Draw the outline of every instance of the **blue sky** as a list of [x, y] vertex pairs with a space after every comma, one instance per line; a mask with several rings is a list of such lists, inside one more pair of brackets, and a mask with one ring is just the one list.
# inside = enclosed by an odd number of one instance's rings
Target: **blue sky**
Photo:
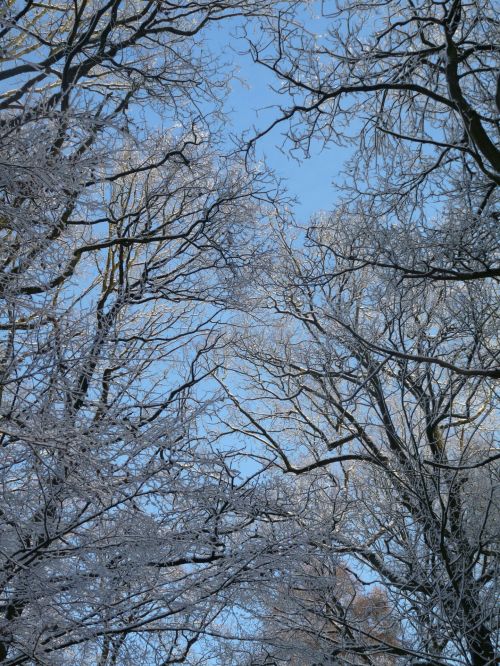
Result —
[[[346, 150], [334, 146], [321, 150], [317, 147], [310, 158], [298, 161], [286, 153], [286, 149], [280, 148], [283, 143], [282, 128], [276, 127], [272, 132], [261, 139], [257, 146], [256, 158], [263, 158], [279, 177], [285, 179], [290, 194], [298, 199], [296, 211], [300, 218], [306, 218], [318, 210], [331, 208], [337, 196], [333, 184], [348, 154]], [[254, 126], [259, 129], [265, 128], [269, 121], [277, 117], [279, 113], [277, 109], [272, 110], [267, 107], [274, 102], [275, 96], [270, 89], [264, 68], [245, 62], [242, 58], [241, 74], [248, 82], [249, 88], [245, 88], [236, 81], [230, 101], [232, 109], [231, 116], [236, 130]]]
[[[256, 152], [257, 159], [265, 158], [267, 164], [275, 171], [277, 176], [285, 180], [289, 193], [299, 201], [295, 209], [299, 221], [303, 222], [314, 212], [331, 209], [337, 198], [334, 184], [345, 161], [349, 156], [350, 150], [332, 145], [321, 150], [319, 144], [313, 150], [310, 158], [297, 160], [291, 157], [282, 148], [284, 126], [278, 127], [259, 141]], [[238, 76], [243, 80], [233, 79], [231, 93], [226, 101], [232, 125], [228, 130], [237, 135], [254, 127], [261, 130], [280, 115], [278, 109], [272, 107], [279, 103], [283, 104], [284, 100], [271, 90], [271, 85], [277, 82], [264, 67], [254, 64], [249, 54], [241, 55], [246, 46], [243, 40], [235, 40], [225, 24], [220, 24], [214, 30], [213, 36], [209, 41], [210, 48], [226, 62], [232, 62], [238, 70]]]

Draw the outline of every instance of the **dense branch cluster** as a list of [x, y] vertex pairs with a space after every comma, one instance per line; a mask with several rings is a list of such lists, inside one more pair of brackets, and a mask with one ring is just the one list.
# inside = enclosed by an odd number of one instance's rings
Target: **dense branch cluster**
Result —
[[[0, 15], [0, 664], [68, 666], [187, 665], [254, 666], [494, 666], [500, 642], [498, 594], [500, 515], [496, 382], [500, 377], [498, 318], [500, 242], [497, 207], [500, 178], [497, 21], [488, 0], [327, 2], [111, 0], [5, 0]], [[352, 147], [335, 208], [298, 222], [272, 172], [254, 156], [255, 148], [282, 129], [286, 148], [305, 160], [312, 145], [335, 143]], [[275, 79], [276, 119], [233, 147], [226, 132], [225, 100], [235, 73], [220, 60], [216, 45], [222, 34]]]

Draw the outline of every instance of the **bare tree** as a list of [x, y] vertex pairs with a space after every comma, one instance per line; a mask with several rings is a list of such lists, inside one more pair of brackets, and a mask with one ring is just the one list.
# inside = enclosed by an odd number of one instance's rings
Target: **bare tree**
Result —
[[[352, 251], [343, 241], [354, 238], [357, 220], [325, 215], [306, 229], [297, 228], [295, 243], [289, 227], [276, 229], [276, 261], [259, 283], [259, 296], [252, 319], [254, 334], [234, 336], [234, 376], [226, 390], [234, 409], [223, 425], [259, 443], [269, 464], [300, 480], [323, 469], [337, 480], [337, 495], [330, 506], [335, 527], [328, 542], [334, 554], [344, 558], [348, 569], [357, 561], [362, 569], [352, 570], [367, 584], [381, 582], [402, 630], [399, 646], [378, 646], [407, 662], [493, 664], [499, 641], [498, 610], [496, 606], [498, 567], [498, 452], [494, 438], [495, 385], [486, 375], [455, 370], [469, 367], [479, 346], [496, 354], [495, 289], [488, 281], [449, 283], [401, 281], [397, 270], [368, 265], [353, 271], [338, 258]], [[351, 642], [351, 655], [357, 654]]]
[[255, 262], [261, 251], [257, 222], [273, 204], [274, 186], [235, 158], [224, 157], [218, 129], [227, 76], [207, 49], [202, 49], [202, 32], [215, 21], [270, 11], [269, 2], [84, 1], [71, 3], [7, 2], [1, 10], [2, 57], [0, 198], [1, 278], [1, 521], [2, 527], [0, 661], [6, 664], [165, 664], [186, 662], [197, 643], [229, 602], [231, 585], [237, 583], [250, 564], [257, 571], [271, 542], [255, 536], [255, 524], [279, 509], [279, 502], [262, 497], [257, 478], [238, 477], [238, 453], [211, 441], [203, 424], [217, 408], [217, 397], [205, 381], [213, 371], [206, 354], [219, 345], [224, 303], [239, 295], [241, 267]]
[[[368, 585], [380, 581], [402, 630], [398, 646], [389, 647], [390, 655], [405, 662], [493, 664], [498, 653], [499, 621], [495, 600], [498, 593], [498, 450], [495, 436], [496, 380], [500, 377], [498, 340], [497, 287], [499, 272], [498, 195], [499, 173], [496, 21], [489, 2], [322, 2], [322, 18], [317, 31], [311, 18], [301, 26], [270, 18], [261, 39], [248, 34], [252, 57], [276, 76], [283, 103], [275, 122], [251, 139], [250, 146], [280, 126], [293, 153], [308, 155], [316, 141], [354, 146], [337, 209], [317, 216], [307, 225], [293, 225], [290, 214], [274, 225], [275, 261], [262, 276], [246, 325], [253, 334], [234, 336], [234, 378], [226, 385], [234, 413], [224, 419], [224, 425], [258, 442], [268, 463], [302, 480], [323, 470], [337, 479], [338, 494], [332, 510], [337, 522], [329, 544], [337, 556]], [[355, 660], [356, 650], [347, 640], [341, 660]]]

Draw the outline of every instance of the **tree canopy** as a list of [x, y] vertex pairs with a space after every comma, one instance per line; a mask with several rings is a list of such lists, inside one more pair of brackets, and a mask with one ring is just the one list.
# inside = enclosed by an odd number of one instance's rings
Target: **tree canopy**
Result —
[[[0, 15], [0, 664], [82, 666], [172, 665], [211, 666], [494, 666], [500, 642], [498, 591], [500, 517], [498, 427], [500, 235], [498, 229], [500, 85], [496, 9], [488, 0], [315, 1], [5, 0]], [[280, 179], [260, 157], [260, 147], [280, 142], [296, 161], [307, 160], [316, 146], [347, 145], [353, 151], [340, 176], [332, 165], [337, 205], [300, 220]], [[277, 104], [272, 119], [233, 137], [226, 102], [240, 63], [271, 75]], [[236, 66], [230, 67], [214, 32], [221, 25]]]

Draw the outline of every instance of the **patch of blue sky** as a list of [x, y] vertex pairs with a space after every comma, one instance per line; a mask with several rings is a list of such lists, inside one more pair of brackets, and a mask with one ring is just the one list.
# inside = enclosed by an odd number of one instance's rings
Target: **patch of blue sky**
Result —
[[[225, 62], [230, 61], [235, 71], [231, 81], [230, 92], [225, 102], [230, 124], [227, 128], [228, 138], [236, 144], [239, 138], [243, 136], [248, 140], [269, 126], [280, 114], [279, 106], [288, 102], [277, 92], [275, 76], [261, 65], [255, 63], [248, 51], [248, 46], [243, 37], [237, 35], [233, 27], [220, 23], [213, 30], [207, 43]], [[296, 201], [294, 211], [301, 223], [319, 210], [329, 210], [334, 206], [338, 195], [334, 184], [339, 180], [342, 167], [351, 154], [351, 149], [334, 146], [324, 146], [319, 142], [312, 142], [309, 158], [304, 159], [293, 156], [283, 134], [286, 125], [276, 127], [257, 142], [255, 149], [256, 161], [263, 161], [285, 185], [291, 197]]]

